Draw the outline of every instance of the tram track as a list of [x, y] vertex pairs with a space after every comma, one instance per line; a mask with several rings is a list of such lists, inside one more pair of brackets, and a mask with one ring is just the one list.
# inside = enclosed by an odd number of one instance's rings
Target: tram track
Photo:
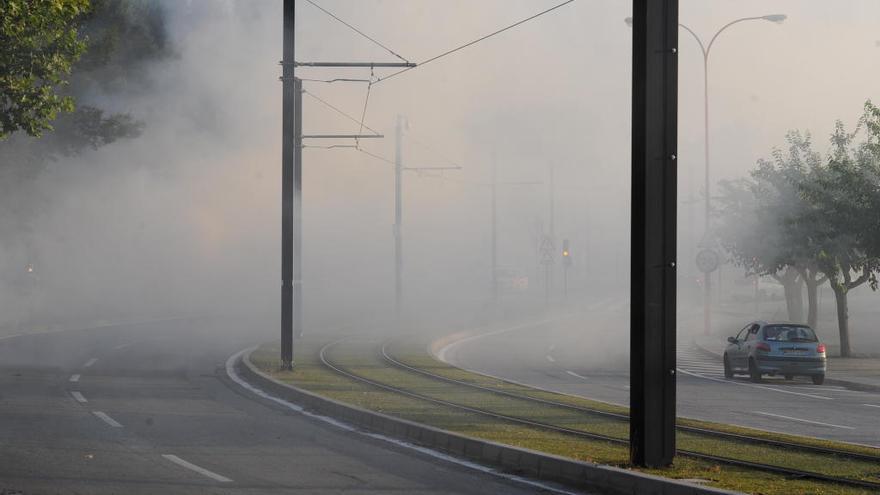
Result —
[[[436, 397], [390, 383], [365, 376], [350, 367], [335, 361], [330, 356], [330, 350], [348, 339], [340, 339], [320, 347], [319, 356], [322, 365], [336, 373], [365, 384], [396, 394], [477, 415], [527, 427], [569, 436], [621, 445], [628, 445], [628, 438], [588, 431], [507, 413]], [[567, 411], [579, 414], [604, 417], [614, 421], [627, 422], [629, 416], [526, 395], [449, 378], [405, 363], [388, 351], [390, 341], [386, 340], [379, 345], [374, 357], [381, 365], [460, 388], [505, 397], [509, 399]], [[880, 491], [880, 483], [862, 479], [843, 477], [723, 456], [691, 450], [678, 449], [679, 455], [695, 459], [771, 473], [794, 479], [806, 479]], [[729, 441], [760, 444], [767, 447], [786, 449], [803, 449], [806, 453], [850, 459], [856, 461], [880, 463], [880, 458], [870, 455], [798, 444], [686, 426], [680, 430], [692, 434], [708, 436]]]

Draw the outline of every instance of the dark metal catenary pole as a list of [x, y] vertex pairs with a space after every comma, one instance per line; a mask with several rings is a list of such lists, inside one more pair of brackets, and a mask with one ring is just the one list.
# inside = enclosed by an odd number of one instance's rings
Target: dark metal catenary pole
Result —
[[292, 369], [293, 361], [293, 309], [292, 305], [293, 295], [292, 285], [293, 277], [293, 209], [294, 205], [293, 194], [294, 152], [294, 108], [295, 100], [294, 67], [294, 21], [295, 13], [294, 0], [284, 0], [283, 9], [283, 50], [282, 73], [282, 215], [281, 235], [282, 239], [281, 254], [282, 287], [281, 292], [281, 369]]
[[678, 0], [633, 0], [632, 156], [631, 293], [631, 353], [630, 357], [631, 391], [630, 441], [632, 463], [639, 466], [656, 467], [672, 464], [675, 452], [676, 323], [675, 316], [676, 298], [677, 78]]
[[295, 339], [303, 336], [303, 309], [302, 298], [303, 294], [302, 271], [302, 142], [302, 80], [294, 77], [295, 107], [294, 131], [293, 198], [293, 332]]
[[396, 121], [396, 127], [395, 134], [396, 138], [395, 147], [395, 211], [394, 231], [395, 263], [395, 308], [396, 314], [399, 318], [401, 312], [402, 296], [403, 291], [402, 282], [403, 259], [402, 246], [402, 172], [403, 168], [402, 159], [402, 124], [403, 116], [398, 115]]

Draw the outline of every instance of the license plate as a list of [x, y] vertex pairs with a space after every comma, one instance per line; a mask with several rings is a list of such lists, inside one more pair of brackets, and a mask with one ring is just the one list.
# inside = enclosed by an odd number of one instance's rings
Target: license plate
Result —
[[805, 354], [808, 352], [806, 350], [796, 349], [784, 349], [782, 350], [784, 354], [801, 355]]

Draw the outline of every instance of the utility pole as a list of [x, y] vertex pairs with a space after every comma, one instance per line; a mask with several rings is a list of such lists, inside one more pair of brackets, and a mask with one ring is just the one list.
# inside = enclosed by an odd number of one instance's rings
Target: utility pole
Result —
[[491, 248], [492, 290], [493, 304], [497, 305], [499, 296], [499, 292], [497, 272], [497, 182], [497, 161], [494, 154], [492, 158], [491, 171]]
[[401, 314], [403, 257], [402, 250], [402, 169], [402, 116], [397, 114], [395, 134], [396, 138], [395, 149], [395, 215], [394, 230], [395, 252], [395, 310], [398, 323]]
[[636, 466], [657, 467], [671, 465], [675, 455], [676, 385], [676, 234], [677, 180], [678, 0], [633, 0], [632, 87], [632, 178], [630, 350], [630, 460]]
[[545, 264], [545, 303], [549, 306], [551, 298], [554, 278], [553, 267], [555, 259], [555, 193], [554, 166], [553, 161], [549, 163], [549, 186], [548, 190], [549, 212], [549, 251], [550, 257]]
[[302, 135], [302, 80], [295, 77], [295, 67], [344, 67], [348, 68], [401, 67], [407, 68], [416, 67], [415, 63], [349, 62], [296, 62], [295, 57], [295, 0], [284, 0], [283, 11], [282, 108], [282, 216], [281, 234], [282, 240], [281, 267], [282, 277], [281, 300], [281, 368], [287, 370], [293, 369], [293, 339], [303, 335], [302, 232], [302, 139], [344, 139], [383, 138], [380, 134], [359, 135], [349, 134]]
[[294, 112], [300, 110], [295, 103], [297, 90], [294, 78], [294, 30], [295, 4], [294, 0], [284, 0], [283, 9], [283, 41], [282, 86], [282, 221], [281, 229], [282, 245], [281, 332], [281, 369], [291, 370], [293, 366], [293, 262], [293, 239], [294, 195], [293, 191], [294, 159], [296, 144], [295, 136], [301, 134], [295, 129]]

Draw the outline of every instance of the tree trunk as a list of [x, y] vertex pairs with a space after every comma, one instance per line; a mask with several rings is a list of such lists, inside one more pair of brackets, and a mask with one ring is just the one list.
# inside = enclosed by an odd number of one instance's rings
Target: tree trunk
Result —
[[817, 289], [820, 284], [813, 280], [807, 279], [806, 284], [807, 290], [808, 310], [807, 323], [811, 328], [816, 329], [818, 312], [818, 304]]
[[850, 357], [851, 353], [848, 323], [847, 290], [843, 284], [837, 283], [832, 283], [831, 285], [835, 296], [839, 329], [840, 347], [840, 353], [841, 357]]
[[804, 322], [803, 291], [803, 282], [800, 277], [796, 277], [789, 290], [791, 292], [792, 306], [789, 310], [789, 320], [793, 322]]
[[786, 303], [786, 307], [789, 321], [796, 322], [803, 322], [803, 282], [797, 271], [789, 267], [781, 275], [775, 274], [772, 276], [783, 286]]
[[812, 269], [805, 266], [800, 266], [798, 271], [807, 288], [808, 312], [807, 319], [807, 323], [811, 328], [816, 329], [818, 314], [818, 304], [817, 289], [828, 279], [827, 276], [821, 275], [819, 270], [815, 268]]

